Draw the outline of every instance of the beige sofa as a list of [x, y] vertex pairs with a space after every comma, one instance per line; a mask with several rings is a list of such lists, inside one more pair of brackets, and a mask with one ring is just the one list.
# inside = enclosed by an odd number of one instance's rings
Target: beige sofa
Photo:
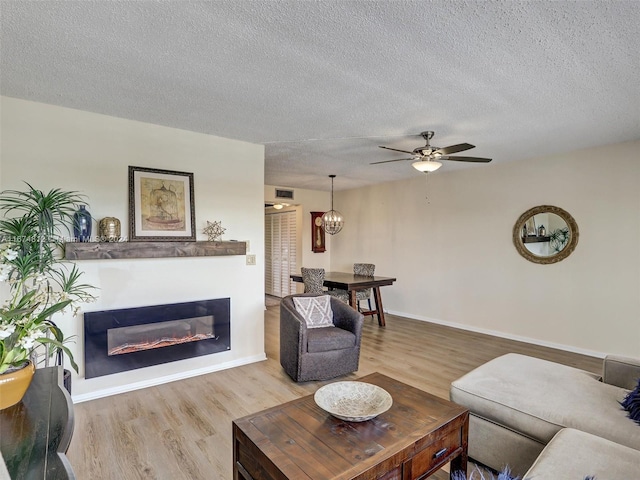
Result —
[[[515, 474], [535, 479], [553, 478], [539, 474], [555, 460], [562, 457], [566, 475], [554, 478], [583, 478], [609, 468], [616, 458], [607, 459], [610, 453], [619, 449], [619, 456], [634, 459], [640, 465], [640, 426], [629, 418], [619, 404], [629, 390], [635, 387], [640, 376], [640, 360], [611, 355], [604, 359], [602, 376], [556, 363], [517, 354], [507, 354], [484, 364], [452, 383], [450, 391], [451, 400], [470, 409], [469, 446], [469, 457], [498, 471], [508, 465]], [[579, 451], [594, 463], [591, 467], [571, 458]], [[579, 466], [580, 476], [571, 469]], [[571, 451], [565, 451], [571, 444]]]

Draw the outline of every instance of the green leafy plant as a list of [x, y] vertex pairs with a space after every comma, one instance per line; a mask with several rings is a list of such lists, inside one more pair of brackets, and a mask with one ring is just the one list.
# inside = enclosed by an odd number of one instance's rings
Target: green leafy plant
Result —
[[38, 346], [44, 346], [46, 351], [52, 354], [63, 352], [67, 355], [73, 368], [79, 371], [72, 354], [65, 344], [69, 341], [51, 319], [52, 315], [70, 309], [76, 314], [80, 303], [96, 300], [92, 292], [96, 288], [80, 281], [82, 274], [75, 264], [63, 260], [64, 237], [70, 237], [70, 229], [73, 225], [74, 213], [85, 198], [79, 193], [53, 189], [46, 193], [27, 184], [27, 191], [6, 190], [0, 193], [0, 209], [7, 217], [0, 221], [0, 281], [8, 282], [10, 295], [0, 308], [0, 374], [11, 368], [20, 368], [33, 357]]
[[567, 243], [569, 239], [569, 229], [565, 227], [566, 228], [559, 228], [554, 230], [549, 234], [550, 242], [550, 246], [554, 252], [559, 252], [563, 250]]

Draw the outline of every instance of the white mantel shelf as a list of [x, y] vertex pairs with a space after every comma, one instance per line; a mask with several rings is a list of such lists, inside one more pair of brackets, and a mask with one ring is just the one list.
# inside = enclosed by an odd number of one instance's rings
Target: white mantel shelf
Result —
[[119, 259], [187, 257], [212, 256], [246, 255], [246, 242], [231, 241], [136, 241], [134, 242], [78, 242], [65, 244], [65, 260], [98, 260]]

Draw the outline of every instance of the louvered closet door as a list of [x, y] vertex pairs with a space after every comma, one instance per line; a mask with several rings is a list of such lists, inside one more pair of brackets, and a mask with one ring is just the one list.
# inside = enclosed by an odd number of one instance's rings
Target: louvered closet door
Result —
[[273, 249], [272, 232], [273, 215], [266, 214], [265, 217], [265, 293], [269, 295], [274, 295], [273, 291], [272, 250]]
[[296, 211], [281, 213], [280, 235], [281, 239], [281, 253], [280, 257], [281, 263], [281, 276], [280, 280], [282, 296], [284, 296], [296, 293], [295, 283], [290, 278], [290, 274], [295, 273], [296, 269], [296, 247], [297, 241], [296, 218]]
[[296, 272], [296, 245], [297, 241], [296, 220], [296, 211], [265, 215], [265, 262], [265, 290], [267, 294], [279, 297], [283, 297], [296, 292], [295, 283], [291, 281], [289, 275]]

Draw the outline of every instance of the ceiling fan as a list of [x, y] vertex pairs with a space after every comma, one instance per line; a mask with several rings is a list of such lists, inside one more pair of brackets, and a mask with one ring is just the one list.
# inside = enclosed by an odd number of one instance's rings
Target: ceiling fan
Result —
[[451, 154], [460, 152], [475, 148], [475, 146], [467, 143], [457, 144], [442, 148], [431, 146], [430, 141], [434, 135], [434, 131], [426, 131], [419, 134], [426, 140], [426, 145], [415, 149], [411, 151], [402, 150], [379, 145], [379, 148], [410, 154], [412, 158], [406, 158], [373, 162], [371, 164], [379, 164], [400, 161], [414, 160], [413, 167], [418, 170], [426, 173], [435, 171], [443, 165], [437, 160], [445, 160], [469, 162], [486, 163], [491, 162], [492, 159], [479, 157], [457, 156], [451, 156]]

